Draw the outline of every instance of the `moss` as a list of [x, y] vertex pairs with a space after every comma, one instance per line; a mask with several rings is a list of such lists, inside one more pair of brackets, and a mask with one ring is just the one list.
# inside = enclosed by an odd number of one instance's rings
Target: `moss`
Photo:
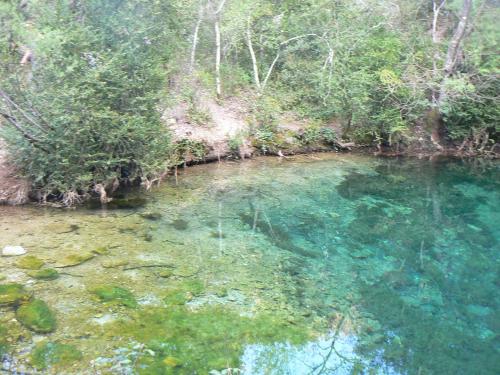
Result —
[[80, 254], [71, 254], [65, 257], [57, 267], [62, 268], [68, 267], [72, 267], [83, 263], [88, 261], [94, 258], [96, 256], [92, 253], [84, 253]]
[[10, 283], [12, 284], [4, 284], [0, 285], [0, 306], [18, 305], [31, 299], [32, 295], [30, 292], [26, 291], [22, 285], [18, 284]]
[[100, 255], [104, 255], [109, 254], [109, 251], [108, 247], [104, 246], [99, 246], [101, 247], [98, 247], [93, 250], [92, 251], [93, 254]]
[[37, 271], [28, 272], [28, 275], [33, 278], [39, 280], [48, 280], [46, 281], [58, 279], [59, 275], [59, 274], [57, 270], [49, 268]]
[[128, 290], [124, 288], [116, 286], [110, 286], [105, 285], [99, 286], [90, 291], [102, 302], [110, 303], [124, 306], [133, 308], [137, 306], [137, 302], [133, 294]]
[[130, 320], [117, 321], [111, 324], [105, 334], [113, 337], [119, 332], [120, 336], [129, 338], [145, 344], [148, 350], [137, 361], [137, 371], [142, 374], [167, 374], [179, 372], [188, 374], [199, 373], [208, 373], [212, 370], [220, 370], [230, 367], [236, 368], [240, 365], [239, 361], [246, 345], [257, 343], [268, 344], [276, 342], [289, 342], [293, 344], [299, 344], [305, 342], [309, 337], [306, 329], [297, 325], [290, 325], [283, 319], [268, 315], [263, 315], [253, 318], [241, 317], [238, 313], [219, 307], [210, 307], [194, 312], [184, 307], [177, 306], [168, 308], [152, 308], [137, 310]]
[[163, 362], [167, 367], [173, 367], [171, 368], [181, 367], [182, 363], [179, 359], [175, 357], [169, 356], [164, 359]]
[[19, 268], [33, 270], [39, 270], [44, 264], [44, 262], [38, 258], [34, 256], [25, 256], [19, 260], [15, 265]]
[[37, 345], [31, 356], [31, 363], [36, 369], [41, 370], [45, 369], [49, 367], [53, 367], [56, 369], [60, 369], [68, 366], [82, 359], [82, 353], [72, 345], [48, 342]]
[[7, 330], [0, 322], [0, 358], [6, 353], [8, 349], [7, 334]]
[[19, 322], [29, 329], [39, 333], [48, 333], [53, 332], [56, 328], [56, 319], [53, 313], [45, 302], [41, 300], [36, 299], [23, 305], [16, 311], [16, 317]]
[[203, 282], [198, 279], [193, 280], [186, 280], [181, 282], [175, 286], [175, 288], [168, 290], [165, 296], [164, 301], [167, 305], [183, 305], [191, 300], [195, 296], [202, 294], [205, 288]]

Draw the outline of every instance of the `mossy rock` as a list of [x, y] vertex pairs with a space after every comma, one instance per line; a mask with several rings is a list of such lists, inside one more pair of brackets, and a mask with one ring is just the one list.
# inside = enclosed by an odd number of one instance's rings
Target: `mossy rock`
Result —
[[98, 247], [93, 250], [92, 251], [93, 254], [98, 255], [105, 255], [109, 254], [109, 248], [105, 246], [102, 246]]
[[107, 260], [102, 262], [102, 264], [101, 264], [103, 268], [116, 268], [126, 266], [129, 264], [129, 261], [128, 261], [124, 259], [110, 259], [112, 260]]
[[53, 280], [59, 278], [59, 274], [57, 270], [49, 268], [45, 269], [44, 269], [37, 271], [28, 272], [27, 274], [31, 277], [38, 280], [44, 280], [48, 281]]
[[111, 303], [133, 308], [137, 307], [137, 302], [133, 294], [128, 290], [124, 288], [116, 286], [108, 286], [104, 285], [102, 286], [98, 286], [90, 291], [102, 302]]
[[19, 284], [12, 283], [10, 284], [0, 284], [0, 306], [18, 305], [25, 302], [29, 301], [32, 297], [32, 293], [28, 292], [23, 286]]
[[141, 213], [140, 216], [145, 219], [147, 220], [154, 221], [160, 220], [163, 216], [161, 213], [157, 212], [147, 211], [148, 212]]
[[15, 265], [19, 268], [31, 270], [39, 270], [44, 264], [44, 262], [40, 259], [35, 256], [27, 255], [29, 256], [25, 256], [19, 260]]
[[71, 254], [64, 257], [62, 261], [55, 267], [59, 268], [63, 268], [76, 266], [86, 262], [94, 258], [96, 254], [90, 253], [83, 253], [79, 254]]
[[167, 270], [163, 270], [158, 273], [158, 276], [162, 278], [171, 278], [169, 277], [173, 276], [173, 272], [171, 270], [165, 269]]
[[176, 230], [183, 231], [187, 229], [188, 229], [189, 223], [186, 221], [182, 219], [177, 219], [173, 221], [172, 222], [171, 224]]
[[56, 327], [56, 319], [54, 314], [45, 302], [41, 300], [35, 299], [23, 305], [16, 311], [16, 318], [21, 324], [29, 329], [38, 333], [49, 333], [55, 331]]
[[71, 345], [58, 343], [49, 342], [47, 343], [42, 343], [36, 346], [31, 356], [31, 363], [36, 369], [41, 370], [49, 368], [61, 369], [69, 366], [81, 360], [83, 357], [82, 353], [75, 347]]

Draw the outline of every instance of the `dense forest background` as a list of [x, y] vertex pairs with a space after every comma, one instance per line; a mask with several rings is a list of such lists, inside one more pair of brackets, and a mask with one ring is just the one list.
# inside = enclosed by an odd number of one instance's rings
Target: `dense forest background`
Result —
[[[183, 162], [186, 151], [203, 153], [196, 144], [174, 142], [162, 116], [163, 109], [186, 103], [191, 120], [201, 124], [209, 119], [199, 104], [201, 93], [211, 95], [220, 107], [234, 100], [244, 100], [247, 111], [248, 133], [262, 151], [280, 145], [278, 126], [284, 115], [292, 113], [295, 119], [306, 119], [309, 125], [300, 135], [302, 143], [338, 141], [381, 147], [407, 145], [428, 138], [430, 144], [438, 150], [449, 147], [479, 153], [490, 153], [498, 141], [499, 132], [498, 77], [499, 2], [494, 0], [177, 0], [3, 0], [0, 4], [0, 105], [1, 131], [13, 165], [29, 180], [41, 200], [53, 195], [71, 204], [91, 191], [108, 192], [124, 181], [141, 181], [148, 185], [169, 167]], [[230, 148], [237, 148], [241, 139], [230, 139]]]

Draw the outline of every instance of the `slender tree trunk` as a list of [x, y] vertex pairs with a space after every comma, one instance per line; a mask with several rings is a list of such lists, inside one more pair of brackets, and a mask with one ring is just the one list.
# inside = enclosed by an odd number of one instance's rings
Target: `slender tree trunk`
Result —
[[461, 44], [466, 31], [470, 16], [472, 5], [472, 0], [464, 0], [461, 13], [459, 22], [452, 38], [449, 45], [446, 58], [444, 67], [444, 71], [446, 75], [450, 75], [453, 73], [456, 63], [458, 54], [460, 50]]
[[[459, 22], [456, 28], [448, 47], [447, 53], [443, 69], [445, 78], [450, 76], [454, 73], [456, 66], [457, 58], [461, 49], [461, 44], [465, 35], [469, 21], [472, 7], [472, 0], [464, 0], [463, 3]], [[438, 105], [442, 104], [446, 98], [447, 95], [443, 80], [440, 90], [438, 101]]]
[[220, 23], [220, 19], [221, 19], [220, 15], [224, 7], [226, 0], [222, 0], [219, 4], [218, 8], [214, 12], [215, 19], [214, 24], [215, 37], [216, 47], [216, 57], [215, 68], [216, 90], [217, 98], [221, 98], [222, 94], [222, 90], [220, 70], [221, 56], [221, 46]]
[[254, 79], [255, 84], [258, 90], [261, 88], [259, 75], [259, 71], [256, 57], [255, 52], [253, 48], [252, 38], [251, 31], [251, 19], [252, 18], [248, 17], [247, 26], [247, 31], [246, 35], [247, 39], [247, 43], [249, 50], [252, 62], [253, 71]]
[[215, 69], [216, 89], [216, 93], [218, 98], [221, 98], [222, 93], [221, 82], [220, 70], [221, 54], [220, 28], [219, 20], [218, 16], [217, 18], [214, 25], [215, 30], [216, 46], [216, 60]]
[[193, 40], [190, 59], [189, 71], [190, 73], [193, 71], [195, 63], [196, 57], [196, 53], [199, 37], [198, 38], [200, 28], [204, 17], [204, 8], [203, 3], [200, 3], [200, 7], [199, 9], [197, 22], [194, 31], [193, 36]]

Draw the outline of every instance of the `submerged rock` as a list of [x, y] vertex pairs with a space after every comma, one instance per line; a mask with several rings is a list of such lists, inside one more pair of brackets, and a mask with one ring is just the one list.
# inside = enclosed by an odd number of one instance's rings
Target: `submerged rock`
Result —
[[157, 212], [148, 211], [143, 213], [142, 213], [139, 215], [143, 218], [147, 220], [155, 221], [160, 220], [163, 216], [161, 213]]
[[100, 255], [105, 255], [109, 253], [109, 248], [105, 246], [102, 246], [98, 247], [93, 250], [92, 251], [93, 254]]
[[189, 225], [190, 224], [186, 221], [182, 219], [176, 219], [170, 224], [177, 230], [182, 231], [187, 229]]
[[76, 266], [88, 261], [94, 258], [96, 256], [92, 253], [83, 253], [81, 254], [72, 254], [65, 257], [56, 267], [57, 268], [63, 268]]
[[33, 270], [39, 270], [45, 263], [40, 259], [34, 256], [26, 256], [22, 258], [15, 265], [19, 268]]
[[137, 306], [137, 302], [133, 294], [128, 290], [124, 288], [116, 286], [108, 286], [104, 285], [102, 286], [98, 286], [90, 291], [102, 302], [108, 302], [133, 308]]
[[27, 274], [31, 277], [38, 280], [46, 280], [48, 281], [57, 279], [59, 276], [59, 274], [57, 270], [49, 268], [43, 270], [28, 272]]
[[1, 255], [5, 257], [14, 256], [20, 256], [26, 254], [27, 252], [23, 247], [19, 246], [5, 246], [2, 251]]
[[29, 329], [39, 333], [48, 333], [53, 332], [56, 328], [56, 320], [55, 316], [46, 303], [42, 300], [34, 299], [34, 300], [23, 305], [16, 311], [16, 319], [23, 325]]
[[129, 264], [129, 261], [124, 259], [110, 259], [112, 260], [107, 260], [102, 262], [102, 267], [105, 268], [116, 268], [126, 266]]
[[6, 284], [0, 285], [0, 306], [18, 305], [31, 299], [32, 295], [31, 293], [24, 289], [23, 285], [17, 284], [12, 283], [10, 284]]
[[61, 368], [66, 367], [82, 359], [83, 357], [82, 353], [75, 347], [71, 345], [58, 343], [49, 342], [37, 345], [31, 356], [31, 363], [37, 370], [43, 370], [49, 367]]

